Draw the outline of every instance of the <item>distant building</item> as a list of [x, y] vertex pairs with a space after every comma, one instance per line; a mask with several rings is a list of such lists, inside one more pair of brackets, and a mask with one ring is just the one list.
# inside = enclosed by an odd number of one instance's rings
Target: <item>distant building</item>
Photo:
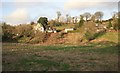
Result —
[[58, 32], [56, 31], [57, 30], [52, 28], [52, 27], [47, 28], [49, 29], [45, 29], [45, 27], [40, 23], [38, 23], [33, 27], [35, 31], [36, 34], [36, 31], [46, 32], [44, 31], [51, 33], [53, 32], [54, 33]]
[[43, 32], [45, 31], [45, 27], [40, 23], [37, 23], [34, 27], [35, 33], [37, 30]]
[[76, 29], [72, 28], [67, 28], [64, 30], [67, 34], [68, 31], [74, 31]]

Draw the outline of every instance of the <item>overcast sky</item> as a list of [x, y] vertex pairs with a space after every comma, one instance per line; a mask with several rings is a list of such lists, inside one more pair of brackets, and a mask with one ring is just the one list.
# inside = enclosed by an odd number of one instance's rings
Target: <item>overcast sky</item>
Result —
[[93, 14], [97, 11], [101, 11], [105, 14], [104, 15], [103, 19], [107, 19], [111, 17], [113, 12], [117, 12], [118, 10], [118, 1], [120, 0], [113, 0], [115, 1], [111, 0], [59, 0], [61, 1], [55, 0], [2, 0], [2, 2], [0, 4], [0, 21], [4, 21], [11, 24], [16, 24], [25, 23], [33, 21], [37, 21], [38, 18], [42, 16], [48, 17], [49, 21], [50, 19], [54, 19], [58, 16], [56, 16], [56, 12], [59, 11], [63, 14], [61, 15], [65, 17], [66, 14], [68, 14], [72, 16], [79, 16], [79, 15], [84, 13], [85, 12], [91, 12], [89, 13]]

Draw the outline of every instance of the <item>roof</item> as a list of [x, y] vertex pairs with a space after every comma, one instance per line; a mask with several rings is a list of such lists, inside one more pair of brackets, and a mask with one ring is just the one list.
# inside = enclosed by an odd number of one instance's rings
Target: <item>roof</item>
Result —
[[37, 27], [43, 27], [43, 25], [41, 23], [37, 23]]

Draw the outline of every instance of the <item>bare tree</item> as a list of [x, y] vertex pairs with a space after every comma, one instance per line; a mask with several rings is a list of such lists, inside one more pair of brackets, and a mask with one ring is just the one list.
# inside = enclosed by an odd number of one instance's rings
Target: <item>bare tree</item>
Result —
[[74, 25], [74, 21], [75, 17], [72, 17], [72, 22]]
[[120, 18], [120, 12], [118, 12], [117, 16], [118, 14], [118, 18]]
[[69, 14], [66, 14], [67, 24], [69, 20]]
[[112, 17], [113, 18], [118, 18], [120, 16], [120, 12], [113, 12]]
[[33, 25], [36, 23], [33, 21], [31, 21], [30, 24]]
[[95, 15], [92, 15], [91, 17], [91, 21], [95, 22]]
[[113, 21], [113, 27], [115, 30], [120, 29], [120, 12], [114, 12], [112, 17]]
[[87, 22], [88, 20], [91, 16], [92, 15], [88, 12], [85, 12], [83, 15], [83, 16], [86, 20]]
[[75, 25], [78, 21], [77, 16], [75, 16], [74, 20], [75, 18]]
[[95, 12], [94, 16], [95, 14], [95, 19], [101, 22], [104, 14], [102, 13], [104, 12], [99, 11], [97, 12]]
[[61, 15], [61, 12], [59, 11], [55, 12], [57, 13], [57, 17], [58, 23]]

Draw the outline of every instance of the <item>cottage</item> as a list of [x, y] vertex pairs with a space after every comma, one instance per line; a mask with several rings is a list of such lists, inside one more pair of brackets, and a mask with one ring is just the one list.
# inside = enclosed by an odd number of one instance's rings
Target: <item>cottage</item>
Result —
[[42, 32], [46, 31], [45, 30], [44, 26], [40, 23], [37, 23], [34, 27], [35, 32], [38, 30]]

